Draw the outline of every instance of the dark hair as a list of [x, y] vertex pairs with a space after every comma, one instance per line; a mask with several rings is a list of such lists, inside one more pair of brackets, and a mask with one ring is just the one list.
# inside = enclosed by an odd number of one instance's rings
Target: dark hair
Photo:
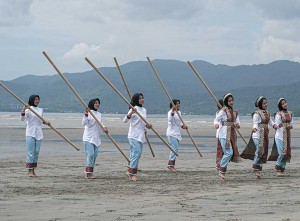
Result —
[[282, 101], [287, 101], [283, 98], [281, 98], [278, 102], [278, 107], [280, 111], [285, 110], [287, 110], [282, 107]]
[[[178, 101], [180, 104], [180, 100], [176, 99], [173, 99], [172, 101], [174, 104], [175, 105], [176, 105]], [[173, 106], [171, 102], [170, 104], [170, 108], [174, 107]]]
[[37, 107], [34, 103], [36, 97], [38, 97], [39, 101], [40, 99], [39, 95], [34, 95], [36, 94], [32, 95], [29, 97], [28, 103], [30, 106], [34, 106]]
[[134, 107], [135, 106], [143, 107], [141, 106], [143, 105], [139, 104], [139, 97], [142, 96], [143, 98], [143, 94], [141, 93], [136, 93], [132, 96], [130, 104]]
[[96, 99], [91, 99], [89, 102], [88, 107], [92, 110], [97, 111], [97, 109], [95, 109], [94, 105], [96, 101], [98, 101], [100, 105], [100, 99], [98, 98], [94, 98]]
[[221, 108], [218, 104], [217, 107], [219, 110], [224, 106], [224, 104], [223, 99], [219, 99], [218, 101], [219, 103], [222, 107]]
[[264, 110], [262, 106], [264, 100], [268, 101], [267, 100], [266, 98], [261, 96], [261, 97], [258, 98], [255, 103], [255, 106], [262, 110]]

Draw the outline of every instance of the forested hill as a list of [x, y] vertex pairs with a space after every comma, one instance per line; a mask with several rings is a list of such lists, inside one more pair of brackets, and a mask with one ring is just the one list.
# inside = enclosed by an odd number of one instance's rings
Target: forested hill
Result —
[[[277, 112], [276, 101], [281, 97], [286, 97], [290, 110], [300, 117], [300, 63], [288, 61], [276, 61], [268, 64], [231, 66], [225, 65], [216, 65], [203, 61], [193, 61], [192, 63], [218, 98], [228, 92], [232, 92], [235, 99], [235, 108], [242, 114], [250, 114], [255, 110], [254, 103], [258, 96], [262, 95], [268, 98], [270, 112]], [[189, 114], [215, 114], [216, 105], [199, 80], [186, 62], [174, 60], [154, 60], [153, 63], [172, 98], [181, 99], [182, 112]], [[42, 76], [26, 75], [10, 81], [1, 81], [26, 102], [31, 94], [39, 94], [41, 98], [40, 107], [47, 108], [46, 112], [82, 112], [84, 109], [73, 93], [57, 73], [53, 70], [53, 76]], [[145, 98], [145, 106], [149, 114], [166, 113], [169, 108], [169, 102], [159, 82], [147, 61], [135, 61], [120, 66], [131, 93], [142, 92]], [[93, 69], [82, 73], [64, 73], [74, 87], [87, 103], [92, 98], [99, 97], [101, 101], [101, 112], [108, 113], [124, 113], [128, 111], [128, 107], [109, 86]], [[21, 107], [17, 100], [7, 93], [4, 89], [0, 88], [0, 111], [18, 111]], [[117, 69], [113, 67], [99, 68], [127, 98], [128, 96]]]

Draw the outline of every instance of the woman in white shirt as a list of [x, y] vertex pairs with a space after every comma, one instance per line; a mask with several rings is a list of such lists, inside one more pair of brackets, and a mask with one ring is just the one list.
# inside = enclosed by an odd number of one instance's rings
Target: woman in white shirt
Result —
[[[43, 123], [49, 125], [50, 125], [50, 122], [44, 122], [41, 120], [34, 114], [29, 110], [27, 106], [22, 109], [21, 114], [21, 121], [26, 121], [27, 125], [26, 130], [26, 146], [27, 152], [26, 167], [28, 170], [28, 175], [32, 177], [33, 177], [37, 176], [34, 170], [38, 167], [37, 166], [39, 155], [41, 144], [43, 137], [42, 127], [41, 127]], [[40, 100], [40, 99], [39, 95], [31, 95], [29, 98], [28, 105], [36, 112], [41, 116], [43, 116], [43, 109], [42, 109], [38, 107]]]
[[[174, 103], [174, 107], [171, 102], [170, 105], [171, 110], [168, 113], [168, 125], [166, 133], [166, 135], [168, 139], [169, 144], [172, 148], [174, 150], [178, 153], [179, 142], [182, 140], [180, 129], [187, 129], [187, 126], [183, 125], [183, 124], [180, 119], [176, 112], [177, 109], [178, 114], [181, 115], [181, 112], [179, 111], [180, 107], [180, 100], [174, 99], [171, 101]], [[176, 156], [171, 150], [170, 152], [169, 159], [167, 168], [172, 172], [176, 172], [175, 164]]]
[[145, 143], [145, 129], [146, 127], [150, 129], [152, 127], [151, 124], [147, 125], [146, 124], [136, 113], [137, 112], [141, 115], [146, 119], [147, 115], [147, 113], [146, 109], [142, 106], [144, 102], [144, 99], [143, 94], [139, 93], [135, 93], [132, 97], [130, 104], [135, 108], [129, 110], [128, 114], [124, 117], [123, 122], [126, 123], [130, 120], [130, 125], [128, 133], [128, 138], [130, 146], [130, 163], [128, 167], [128, 172], [126, 173], [131, 181], [137, 181], [137, 172], [139, 161], [142, 153], [143, 145], [144, 141]]
[[284, 172], [286, 167], [286, 162], [290, 162], [291, 156], [291, 131], [289, 130], [293, 129], [293, 113], [289, 111], [288, 110], [288, 106], [286, 101], [284, 98], [280, 98], [277, 103], [278, 109], [279, 107], [279, 112], [276, 113], [275, 118], [275, 124], [278, 125], [278, 129], [276, 130], [275, 137], [275, 144], [277, 144], [273, 146], [271, 155], [268, 160], [272, 161], [276, 161], [275, 169], [277, 173], [277, 176], [284, 176]]
[[[88, 114], [88, 110], [87, 109], [83, 117], [82, 124], [84, 126], [83, 141], [85, 147], [86, 159], [86, 167], [84, 172], [85, 174], [85, 178], [90, 179], [94, 179], [96, 178], [93, 173], [93, 171], [97, 157], [99, 149], [99, 147], [101, 143], [100, 134], [102, 130], [100, 126], [92, 116]], [[101, 113], [97, 111], [99, 109], [100, 105], [100, 101], [97, 97], [96, 99], [91, 99], [89, 102], [88, 107], [95, 116], [104, 127], [104, 128], [103, 132], [108, 133], [108, 132], [107, 128], [103, 125], [103, 121]]]
[[277, 126], [270, 117], [270, 113], [266, 110], [268, 105], [267, 99], [265, 97], [261, 96], [255, 101], [255, 105], [259, 109], [253, 113], [253, 123], [252, 136], [254, 143], [256, 147], [256, 150], [253, 162], [253, 168], [256, 176], [259, 178], [261, 177], [260, 172], [262, 169], [262, 164], [266, 163], [267, 161], [268, 152], [269, 140], [269, 132], [268, 125], [274, 128], [275, 129], [277, 129]]
[[[223, 152], [221, 144], [219, 140], [219, 130], [222, 125], [216, 120], [216, 118], [214, 120], [214, 125], [216, 129], [217, 148], [216, 159], [216, 169], [219, 170], [220, 163], [223, 156]], [[217, 106], [218, 110], [216, 113], [216, 116], [217, 116], [221, 109], [221, 107]], [[220, 103], [223, 108], [223, 99], [220, 99], [218, 102]]]
[[227, 180], [226, 179], [225, 175], [227, 170], [227, 166], [230, 160], [237, 163], [241, 162], [241, 158], [240, 158], [237, 146], [237, 138], [236, 133], [234, 128], [240, 128], [240, 121], [238, 116], [238, 112], [233, 109], [234, 99], [231, 93], [227, 93], [229, 94], [224, 95], [223, 100], [224, 106], [216, 116], [216, 121], [221, 125], [219, 129], [219, 140], [221, 144], [223, 153], [224, 153], [220, 163], [219, 170], [219, 175], [223, 180]]

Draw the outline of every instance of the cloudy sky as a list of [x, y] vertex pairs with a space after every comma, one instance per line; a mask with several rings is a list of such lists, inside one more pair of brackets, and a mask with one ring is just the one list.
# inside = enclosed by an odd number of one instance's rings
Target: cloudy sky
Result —
[[89, 57], [98, 67], [114, 66], [113, 57], [117, 57], [120, 64], [138, 60], [146, 60], [147, 55], [152, 59], [175, 59], [183, 61], [192, 60], [203, 60], [216, 64], [226, 64], [231, 65], [267, 63], [281, 59], [296, 61], [300, 62], [300, 0], [156, 0], [9, 0], [0, 0], [0, 80], [10, 80], [27, 74], [42, 75], [56, 74], [41, 52], [45, 50], [63, 72], [78, 72], [92, 69], [85, 61], [83, 57]]

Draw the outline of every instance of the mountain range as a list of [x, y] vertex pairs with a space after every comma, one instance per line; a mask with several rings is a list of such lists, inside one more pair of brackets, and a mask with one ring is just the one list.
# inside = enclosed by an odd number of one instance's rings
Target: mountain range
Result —
[[[235, 99], [235, 107], [241, 115], [251, 114], [256, 109], [254, 104], [257, 97], [264, 96], [268, 99], [269, 111], [273, 113], [277, 111], [276, 101], [281, 97], [286, 98], [290, 110], [294, 112], [295, 116], [300, 116], [300, 104], [299, 100], [300, 90], [300, 63], [283, 60], [277, 61], [267, 64], [230, 66], [221, 64], [217, 65], [204, 61], [197, 60], [192, 63], [218, 99], [230, 91]], [[165, 85], [172, 98], [181, 99], [181, 111], [186, 114], [214, 114], [217, 108], [215, 102], [186, 62], [175, 60], [152, 60], [153, 64]], [[59, 75], [53, 70], [54, 75], [48, 76], [42, 76], [26, 75], [10, 81], [0, 81], [26, 102], [31, 94], [39, 94], [41, 99], [40, 107], [45, 108], [47, 112], [83, 112], [84, 108], [77, 98]], [[120, 66], [131, 93], [139, 92], [143, 93], [148, 114], [165, 114], [169, 109], [169, 101], [151, 67], [147, 61], [135, 61]], [[98, 97], [101, 101], [100, 113], [127, 113], [129, 107], [93, 69], [82, 73], [63, 73], [87, 104], [90, 99]], [[18, 111], [22, 108], [19, 102], [2, 88], [0, 88], [0, 111]], [[128, 96], [118, 71], [116, 67], [102, 67], [101, 71], [128, 100]]]

